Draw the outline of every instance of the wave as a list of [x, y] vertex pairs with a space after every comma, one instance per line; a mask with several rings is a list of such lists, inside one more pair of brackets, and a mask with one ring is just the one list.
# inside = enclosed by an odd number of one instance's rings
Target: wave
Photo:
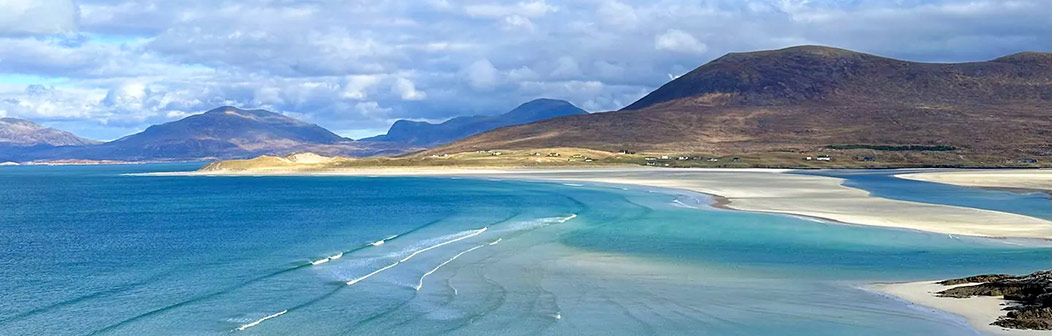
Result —
[[475, 230], [465, 231], [466, 235], [427, 247], [423, 249], [418, 250], [412, 253], [399, 261], [400, 262], [405, 262], [422, 253], [436, 248], [457, 242], [466, 239], [479, 235], [487, 231], [489, 227], [485, 227]]
[[282, 315], [288, 312], [288, 310], [283, 310], [283, 311], [266, 316], [255, 321], [250, 323], [239, 326], [236, 330], [241, 331], [255, 326], [269, 319], [277, 317]]
[[492, 242], [488, 243], [490, 246], [499, 244], [503, 239], [504, 238], [498, 238], [498, 239]]
[[583, 184], [569, 183], [561, 183], [566, 186], [578, 187], [582, 187], [584, 186]]
[[518, 222], [501, 230], [503, 231], [522, 231], [531, 230], [554, 224], [561, 224], [577, 218], [578, 214], [571, 214], [570, 216], [564, 217], [552, 217], [542, 218], [526, 221]]
[[698, 207], [692, 206], [685, 203], [677, 199], [672, 201], [673, 205], [681, 207], [694, 209], [698, 209]]
[[353, 285], [368, 278], [380, 273], [384, 271], [400, 264], [400, 262], [396, 262], [392, 264], [376, 270], [364, 276], [356, 278], [346, 282], [346, 285], [349, 286]]
[[479, 235], [488, 230], [488, 227], [484, 227], [479, 229], [462, 232], [460, 237], [448, 240], [414, 251], [407, 256], [387, 266], [383, 267], [363, 276], [347, 281], [346, 285], [350, 286], [362, 281], [407, 261], [420, 254], [436, 248], [450, 244]]
[[[461, 256], [469, 252], [476, 250], [487, 245], [479, 245], [461, 252], [441, 263], [431, 270], [422, 275], [418, 282], [417, 286], [415, 288], [418, 292], [422, 287], [424, 279], [442, 267], [451, 262], [455, 260]], [[495, 243], [491, 243], [488, 245], [492, 245]]]

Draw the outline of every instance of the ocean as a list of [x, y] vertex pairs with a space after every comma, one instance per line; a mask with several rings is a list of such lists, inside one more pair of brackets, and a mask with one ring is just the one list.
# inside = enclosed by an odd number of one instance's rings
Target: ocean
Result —
[[[707, 196], [682, 191], [577, 183], [531, 182], [480, 178], [338, 177], [176, 177], [127, 175], [132, 173], [194, 170], [202, 164], [154, 164], [121, 166], [0, 167], [0, 335], [430, 335], [644, 335], [978, 335], [961, 318], [916, 307], [865, 289], [869, 283], [946, 278], [984, 273], [1028, 273], [1050, 265], [1050, 249], [1008, 241], [839, 224], [802, 217], [715, 209]], [[954, 188], [941, 192], [923, 184], [902, 183], [883, 191], [887, 196], [946, 204], [1006, 203], [985, 207], [1038, 216], [1034, 195], [987, 190], [963, 194]], [[880, 186], [861, 178], [859, 188]]]

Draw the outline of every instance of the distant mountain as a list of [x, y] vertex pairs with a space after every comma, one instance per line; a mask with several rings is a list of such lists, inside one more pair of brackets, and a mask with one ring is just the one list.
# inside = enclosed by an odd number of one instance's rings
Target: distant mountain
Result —
[[517, 125], [558, 117], [570, 115], [583, 115], [588, 113], [566, 101], [549, 99], [538, 99], [523, 104], [504, 114], [493, 116], [477, 116], [457, 117], [439, 124], [406, 120], [399, 120], [394, 123], [387, 134], [359, 140], [373, 142], [390, 142], [401, 143], [421, 147], [429, 147], [443, 144], [502, 127]]
[[265, 110], [246, 110], [226, 106], [164, 124], [151, 126], [142, 132], [101, 144], [48, 148], [13, 153], [9, 151], [1, 160], [10, 161], [47, 160], [111, 160], [134, 161], [215, 159], [240, 158], [262, 155], [283, 155], [307, 151], [329, 155], [367, 156], [381, 154], [398, 154], [413, 148], [398, 144], [373, 144], [361, 143], [339, 136], [322, 127]]
[[762, 153], [786, 153], [836, 149], [905, 150], [936, 148], [946, 152], [931, 162], [975, 161], [996, 162], [1024, 157], [1052, 157], [1052, 53], [1020, 53], [984, 62], [945, 64], [909, 62], [829, 47], [805, 46], [778, 50], [727, 54], [668, 83], [620, 111], [563, 117], [484, 133], [424, 153], [455, 152], [497, 148], [585, 147], [594, 149], [725, 154]]
[[53, 128], [45, 127], [28, 120], [13, 118], [0, 118], [0, 145], [17, 146], [73, 146], [95, 144], [100, 142], [91, 140], [76, 136], [71, 133]]

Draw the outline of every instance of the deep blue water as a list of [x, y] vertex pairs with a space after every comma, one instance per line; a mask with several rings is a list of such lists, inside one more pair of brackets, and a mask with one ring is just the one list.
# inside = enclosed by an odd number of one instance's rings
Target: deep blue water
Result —
[[[324, 335], [519, 334], [862, 335], [967, 335], [975, 332], [952, 316], [919, 310], [857, 287], [875, 281], [932, 279], [992, 272], [1026, 273], [1048, 264], [1049, 250], [991, 240], [819, 222], [788, 216], [711, 209], [702, 195], [675, 192], [655, 193], [602, 186], [444, 178], [291, 177], [184, 177], [128, 176], [124, 173], [190, 170], [197, 164], [61, 167], [0, 167], [0, 293], [0, 335], [73, 334], [303, 334]], [[936, 194], [931, 199], [951, 202], [952, 195]]]

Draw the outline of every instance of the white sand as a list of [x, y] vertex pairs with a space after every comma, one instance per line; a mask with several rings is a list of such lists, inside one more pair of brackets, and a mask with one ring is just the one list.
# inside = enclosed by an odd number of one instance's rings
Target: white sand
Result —
[[903, 174], [895, 176], [900, 178], [973, 187], [1013, 188], [1045, 190], [1052, 191], [1052, 169], [1018, 169], [1006, 170], [1000, 169], [998, 170], [974, 170], [930, 172]]
[[828, 219], [846, 223], [918, 230], [939, 233], [992, 237], [1008, 237], [1052, 239], [1052, 222], [1028, 216], [980, 209], [894, 200], [875, 197], [862, 190], [843, 186], [840, 178], [794, 174], [786, 174], [787, 170], [749, 169], [671, 169], [649, 168], [575, 169], [444, 169], [394, 168], [390, 169], [347, 169], [307, 172], [292, 170], [258, 170], [246, 172], [210, 172], [170, 173], [162, 175], [343, 175], [366, 176], [471, 176], [575, 182], [594, 182], [685, 189], [722, 197], [729, 201], [728, 207], [741, 210], [793, 214]]
[[968, 285], [944, 286], [932, 281], [886, 284], [876, 284], [869, 287], [873, 290], [908, 301], [923, 308], [934, 309], [950, 313], [961, 317], [978, 330], [993, 335], [1052, 335], [1052, 331], [1044, 331], [1010, 329], [989, 325], [999, 317], [1005, 314], [1001, 309], [1005, 307], [1006, 301], [999, 297], [946, 298], [936, 296], [935, 293], [954, 287]]

